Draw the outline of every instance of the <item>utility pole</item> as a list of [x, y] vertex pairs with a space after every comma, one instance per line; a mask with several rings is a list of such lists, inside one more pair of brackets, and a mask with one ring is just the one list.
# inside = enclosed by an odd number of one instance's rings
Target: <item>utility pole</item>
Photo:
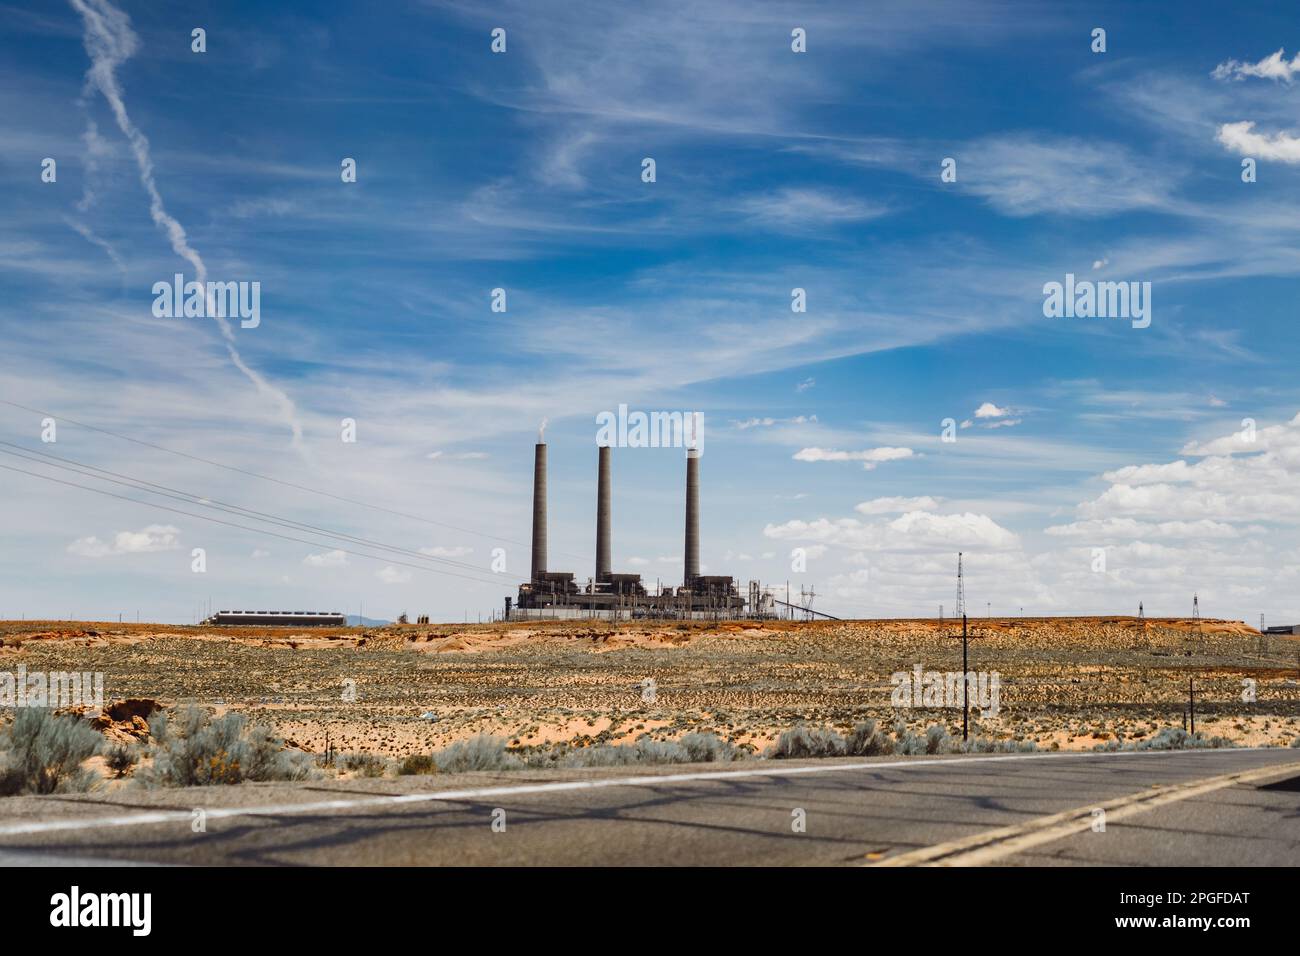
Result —
[[1190, 733], [1194, 736], [1196, 732], [1195, 725], [1195, 708], [1194, 685], [1194, 678], [1189, 677], [1189, 703], [1190, 725]]
[[968, 740], [969, 687], [968, 642], [971, 636], [969, 633], [967, 616], [962, 614], [962, 633], [958, 635], [948, 635], [952, 638], [960, 637], [962, 641], [962, 670], [963, 704], [962, 737], [964, 742]]
[[968, 643], [967, 620], [963, 614], [963, 664], [962, 668], [963, 680], [963, 741], [966, 742], [968, 738], [968, 701], [969, 681], [968, 676], [969, 672], [968, 663]]

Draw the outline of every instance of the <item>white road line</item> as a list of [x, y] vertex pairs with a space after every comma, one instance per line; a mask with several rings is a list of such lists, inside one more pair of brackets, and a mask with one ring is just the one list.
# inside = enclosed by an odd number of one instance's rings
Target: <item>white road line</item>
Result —
[[977, 866], [986, 865], [1038, 846], [1057, 841], [1092, 828], [1097, 811], [1101, 809], [1106, 824], [1231, 786], [1300, 771], [1300, 761], [1240, 771], [1203, 779], [1156, 787], [1094, 804], [1035, 818], [1024, 823], [991, 829], [943, 843], [917, 849], [867, 865], [875, 867], [931, 866]]
[[[650, 787], [668, 784], [767, 777], [778, 777], [871, 770], [908, 770], [995, 762], [1040, 761], [1083, 758], [1102, 759], [1133, 756], [1187, 756], [1226, 752], [1210, 750], [1186, 751], [1122, 751], [1110, 753], [1083, 752], [976, 756], [930, 760], [876, 761], [805, 766], [773, 766], [743, 770], [711, 771], [618, 778], [515, 785], [331, 800], [317, 802], [206, 809], [207, 820], [251, 816], [278, 816], [441, 801], [473, 800], [482, 798], [625, 787]], [[193, 819], [191, 810], [157, 810], [103, 817], [17, 823], [0, 825], [0, 837], [181, 822], [189, 823]], [[1278, 748], [1235, 748], [1233, 754]]]
[[74, 856], [67, 856], [52, 852], [16, 852], [0, 851], [0, 867], [35, 867], [44, 868], [67, 867], [85, 868], [160, 867], [172, 867], [178, 864], [115, 858]]

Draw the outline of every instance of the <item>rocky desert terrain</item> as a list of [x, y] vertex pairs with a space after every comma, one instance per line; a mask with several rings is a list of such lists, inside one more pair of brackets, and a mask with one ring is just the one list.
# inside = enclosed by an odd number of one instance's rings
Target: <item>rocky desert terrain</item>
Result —
[[[337, 629], [219, 628], [110, 623], [6, 622], [0, 625], [0, 670], [103, 672], [106, 702], [149, 699], [167, 707], [190, 701], [220, 713], [234, 710], [271, 724], [291, 747], [310, 752], [371, 753], [390, 759], [422, 754], [483, 733], [503, 738], [519, 752], [560, 742], [576, 746], [630, 742], [645, 735], [665, 741], [693, 731], [712, 732], [745, 750], [762, 751], [782, 731], [800, 722], [845, 731], [868, 716], [890, 727], [900, 721], [917, 731], [938, 723], [960, 734], [961, 707], [893, 707], [890, 674], [921, 666], [926, 670], [961, 671], [960, 625], [932, 620], [671, 622], [537, 622], [479, 625], [410, 625]], [[972, 731], [992, 739], [1032, 741], [1041, 749], [1091, 749], [1099, 744], [1141, 741], [1164, 727], [1183, 726], [1190, 679], [1195, 681], [1197, 729], [1245, 745], [1287, 745], [1300, 734], [1300, 638], [1264, 636], [1239, 621], [1114, 618], [1012, 618], [971, 621], [970, 669], [1000, 675], [1000, 712], [984, 718], [972, 713]], [[123, 720], [100, 721], [108, 734], [139, 736], [146, 732], [148, 708], [132, 704], [116, 710]]]

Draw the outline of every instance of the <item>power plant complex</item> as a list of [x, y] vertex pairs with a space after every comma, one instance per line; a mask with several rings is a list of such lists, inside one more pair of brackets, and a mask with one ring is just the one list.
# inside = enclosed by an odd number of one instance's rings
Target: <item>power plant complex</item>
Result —
[[595, 561], [595, 576], [583, 584], [575, 580], [575, 573], [547, 570], [547, 445], [541, 440], [535, 446], [530, 579], [519, 587], [517, 602], [506, 598], [506, 619], [602, 617], [616, 619], [650, 618], [713, 619], [772, 615], [775, 601], [754, 582], [750, 582], [747, 596], [741, 596], [732, 576], [700, 575], [700, 455], [697, 449], [687, 449], [684, 536], [684, 578], [680, 587], [665, 586], [652, 593], [644, 585], [639, 574], [612, 571], [612, 510], [611, 447], [598, 446]]

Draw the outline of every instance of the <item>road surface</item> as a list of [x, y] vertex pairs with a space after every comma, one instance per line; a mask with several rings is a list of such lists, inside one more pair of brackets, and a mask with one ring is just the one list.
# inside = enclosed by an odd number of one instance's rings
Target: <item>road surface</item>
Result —
[[1295, 865], [1300, 862], [1300, 749], [842, 759], [530, 773], [487, 773], [290, 785], [267, 784], [164, 791], [122, 790], [107, 794], [9, 798], [0, 802], [0, 864], [431, 865]]

